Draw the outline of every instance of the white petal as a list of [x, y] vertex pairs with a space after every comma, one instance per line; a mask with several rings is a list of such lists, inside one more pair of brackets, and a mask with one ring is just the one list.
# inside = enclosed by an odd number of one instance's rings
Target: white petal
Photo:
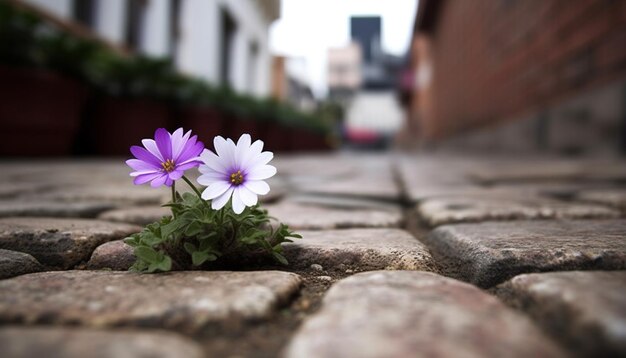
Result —
[[242, 188], [243, 187], [238, 187], [233, 191], [232, 200], [232, 205], [233, 211], [237, 214], [241, 214], [245, 208], [246, 206], [240, 196], [240, 192]]
[[229, 189], [224, 193], [223, 194], [212, 201], [212, 209], [217, 210], [218, 210], [224, 207], [230, 198], [233, 192], [233, 188], [232, 187]]
[[228, 174], [227, 172], [227, 168], [223, 159], [219, 157], [214, 153], [207, 149], [205, 149], [200, 157], [204, 164], [200, 166], [200, 173], [207, 173], [212, 171], [217, 172], [224, 174]]
[[237, 167], [241, 168], [245, 159], [249, 156], [249, 152], [251, 140], [250, 134], [242, 134], [239, 139], [236, 146], [235, 163]]
[[252, 206], [257, 204], [258, 200], [258, 198], [256, 194], [248, 189], [244, 186], [239, 186], [236, 191], [237, 192], [239, 193], [239, 196], [242, 202], [247, 206]]
[[230, 139], [227, 140], [220, 136], [216, 136], [214, 139], [214, 144], [217, 155], [221, 160], [221, 164], [222, 162], [224, 167], [232, 167], [235, 163], [234, 159], [236, 146]]
[[255, 166], [246, 174], [245, 178], [252, 181], [268, 179], [269, 178], [276, 174], [276, 168], [270, 165], [264, 165], [260, 166]]
[[249, 190], [259, 195], [264, 195], [268, 193], [269, 193], [270, 189], [269, 185], [266, 182], [258, 180], [260, 181], [246, 181], [243, 185]]
[[255, 157], [251, 159], [247, 168], [252, 168], [258, 166], [265, 165], [270, 162], [273, 158], [273, 153], [268, 151], [261, 153]]
[[225, 181], [217, 181], [208, 186], [202, 193], [202, 199], [207, 200], [211, 200], [216, 198], [220, 196], [230, 188], [231, 184]]
[[253, 159], [260, 155], [264, 145], [263, 141], [259, 140], [258, 140], [253, 143], [252, 144], [247, 152], [245, 157], [242, 161], [241, 167], [244, 168], [249, 168], [253, 162]]
[[143, 146], [152, 154], [156, 157], [163, 162], [165, 160], [161, 154], [159, 150], [155, 141], [156, 140], [150, 139], [143, 139], [142, 142]]
[[208, 186], [215, 182], [220, 181], [224, 181], [225, 179], [225, 175], [221, 173], [215, 172], [211, 172], [200, 175], [197, 180], [199, 184], [204, 186]]

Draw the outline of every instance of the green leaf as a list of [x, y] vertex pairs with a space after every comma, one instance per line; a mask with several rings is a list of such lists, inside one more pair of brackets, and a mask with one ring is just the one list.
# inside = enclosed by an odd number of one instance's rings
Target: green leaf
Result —
[[147, 272], [152, 272], [159, 271], [166, 272], [171, 270], [172, 262], [171, 258], [167, 255], [163, 255], [163, 257], [158, 261], [149, 265], [147, 270], [149, 271]]
[[150, 263], [155, 263], [158, 259], [158, 255], [156, 251], [150, 247], [146, 246], [139, 246], [134, 249], [134, 253], [136, 257], [140, 258], [140, 259]]
[[194, 266], [198, 266], [202, 264], [207, 261], [213, 261], [217, 259], [217, 256], [211, 253], [206, 252], [202, 251], [197, 251], [192, 254], [192, 262]]
[[272, 252], [273, 257], [279, 262], [284, 265], [288, 265], [288, 260], [281, 254], [277, 252]]
[[187, 253], [192, 254], [197, 251], [197, 249], [195, 245], [191, 243], [187, 242], [183, 245]]

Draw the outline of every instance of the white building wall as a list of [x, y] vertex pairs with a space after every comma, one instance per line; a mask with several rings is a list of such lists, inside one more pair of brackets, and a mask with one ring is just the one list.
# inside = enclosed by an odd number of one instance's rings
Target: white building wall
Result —
[[96, 3], [96, 19], [95, 30], [97, 33], [111, 42], [118, 45], [123, 44], [124, 40], [126, 19], [126, 0], [98, 0]]
[[71, 16], [72, 8], [72, 4], [73, 4], [72, 0], [28, 0], [26, 1], [32, 4], [54, 13], [54, 14], [64, 18], [68, 18]]
[[170, 20], [169, 11], [171, 11], [170, 6], [170, 0], [152, 0], [147, 3], [145, 18], [144, 30], [142, 36], [141, 52], [149, 56], [161, 57], [169, 55], [170, 50], [169, 45], [170, 40], [169, 36]]
[[[258, 3], [265, 0], [182, 0], [180, 12], [180, 32], [176, 52], [176, 65], [182, 72], [200, 77], [214, 84], [219, 84], [221, 64], [220, 43], [222, 26], [221, 21], [221, 9], [226, 9], [236, 22], [236, 32], [231, 56], [230, 71], [227, 76], [231, 85], [235, 90], [255, 95], [269, 95], [270, 88], [271, 55], [269, 51], [268, 33], [270, 25]], [[170, 0], [150, 0], [146, 4], [140, 51], [148, 55], [160, 57], [170, 55], [169, 13], [170, 9]], [[113, 43], [122, 45], [124, 41], [126, 20], [126, 0], [97, 0], [95, 31], [100, 35]], [[74, 0], [26, 0], [29, 2], [44, 8], [63, 18], [71, 19], [72, 5]], [[253, 42], [257, 47], [256, 59], [250, 60], [250, 49]], [[251, 62], [257, 68], [250, 70]]]

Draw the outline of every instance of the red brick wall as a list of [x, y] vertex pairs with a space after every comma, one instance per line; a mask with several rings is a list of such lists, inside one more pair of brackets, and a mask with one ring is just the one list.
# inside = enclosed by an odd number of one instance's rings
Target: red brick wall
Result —
[[429, 32], [416, 34], [416, 38], [427, 36], [429, 46], [414, 46], [412, 50], [413, 62], [419, 67], [423, 59], [430, 58], [433, 66], [433, 77], [430, 85], [415, 92], [411, 116], [417, 122], [421, 137], [427, 139], [440, 138], [472, 128], [479, 127], [547, 106], [590, 88], [626, 77], [626, 0], [446, 0], [439, 9], [434, 28]]

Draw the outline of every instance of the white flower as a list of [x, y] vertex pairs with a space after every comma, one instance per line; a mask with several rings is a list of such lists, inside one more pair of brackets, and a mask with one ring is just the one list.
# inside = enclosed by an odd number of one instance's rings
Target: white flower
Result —
[[220, 136], [214, 137], [214, 145], [217, 155], [206, 148], [200, 156], [203, 162], [198, 169], [202, 174], [197, 180], [199, 184], [207, 187], [202, 194], [203, 200], [212, 200], [212, 208], [216, 210], [223, 208], [232, 196], [232, 209], [237, 214], [242, 213], [246, 206], [252, 206], [258, 203], [258, 195], [266, 195], [270, 190], [269, 185], [264, 181], [276, 174], [276, 167], [266, 164], [274, 157], [272, 152], [263, 152], [263, 142], [258, 140], [251, 144], [251, 138], [249, 134], [243, 134], [236, 144], [230, 139], [225, 139]]

